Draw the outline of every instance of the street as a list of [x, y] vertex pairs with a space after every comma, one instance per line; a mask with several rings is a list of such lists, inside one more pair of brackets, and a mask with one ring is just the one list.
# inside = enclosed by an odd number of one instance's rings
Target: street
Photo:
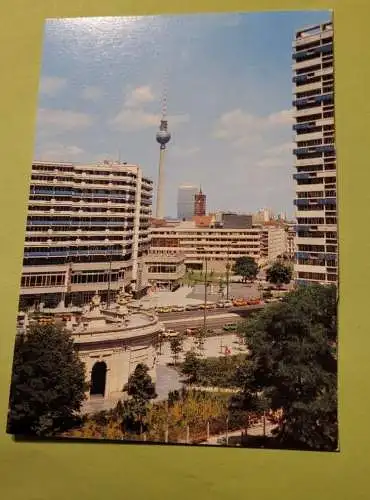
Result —
[[[248, 315], [251, 311], [263, 308], [265, 304], [260, 304], [256, 305], [252, 305], [235, 307], [225, 308], [209, 309], [206, 314], [208, 319], [211, 316], [229, 313], [234, 313], [240, 316]], [[158, 314], [159, 319], [163, 322], [166, 322], [172, 320], [191, 318], [199, 316], [203, 317], [204, 311], [199, 309], [199, 310], [177, 312], [159, 313]]]

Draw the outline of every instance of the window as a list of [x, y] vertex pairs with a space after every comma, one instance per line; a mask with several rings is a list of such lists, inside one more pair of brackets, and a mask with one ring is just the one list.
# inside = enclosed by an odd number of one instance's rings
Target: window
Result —
[[324, 273], [320, 273], [302, 272], [298, 272], [298, 278], [302, 279], [306, 279], [320, 281], [324, 281], [325, 279], [325, 275]]

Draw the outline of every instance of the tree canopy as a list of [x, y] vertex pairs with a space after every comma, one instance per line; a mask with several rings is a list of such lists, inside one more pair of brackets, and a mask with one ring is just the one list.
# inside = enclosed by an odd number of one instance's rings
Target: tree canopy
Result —
[[249, 352], [247, 366], [239, 377], [240, 397], [248, 401], [257, 394], [268, 402], [268, 406], [273, 410], [282, 410], [282, 418], [278, 428], [276, 438], [282, 446], [302, 449], [333, 450], [337, 449], [337, 362], [332, 347], [336, 340], [337, 295], [335, 286], [315, 285], [301, 287], [291, 293], [280, 303], [269, 306], [249, 320], [244, 326], [244, 333]]
[[128, 382], [124, 387], [131, 399], [122, 404], [120, 410], [123, 420], [123, 426], [126, 430], [135, 432], [141, 434], [146, 428], [145, 418], [146, 418], [150, 402], [157, 397], [155, 386], [149, 373], [149, 369], [145, 364], [141, 363], [136, 366], [134, 371], [130, 376]]
[[182, 352], [183, 348], [183, 342], [184, 340], [182, 335], [178, 335], [176, 336], [171, 338], [170, 341], [170, 348], [173, 356], [174, 364], [176, 365], [178, 360], [179, 354]]
[[155, 385], [152, 380], [149, 374], [149, 368], [145, 364], [141, 363], [136, 366], [136, 367], [133, 373], [129, 377], [128, 383], [126, 384], [125, 389], [130, 397], [131, 396], [134, 399], [142, 401], [147, 404], [151, 400], [156, 398], [157, 396], [155, 389]]
[[266, 274], [266, 280], [269, 282], [278, 286], [285, 284], [289, 284], [292, 278], [292, 266], [281, 261], [276, 261], [272, 266], [267, 269]]
[[8, 419], [8, 433], [28, 435], [30, 434], [48, 436], [64, 431], [72, 426], [84, 400], [86, 387], [84, 366], [75, 350], [71, 336], [60, 326], [54, 324], [42, 326], [33, 326], [27, 334], [16, 337], [11, 384]]
[[233, 274], [242, 276], [244, 280], [254, 280], [258, 273], [258, 265], [252, 257], [246, 256], [237, 258], [235, 262], [233, 268]]

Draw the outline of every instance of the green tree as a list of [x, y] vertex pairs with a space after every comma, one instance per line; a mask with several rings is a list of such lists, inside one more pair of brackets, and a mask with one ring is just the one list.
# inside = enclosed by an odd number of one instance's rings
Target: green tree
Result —
[[280, 287], [284, 284], [289, 284], [292, 278], [292, 266], [288, 265], [281, 261], [276, 261], [272, 266], [267, 269], [266, 274], [266, 280], [271, 283]]
[[176, 365], [178, 360], [179, 354], [182, 352], [183, 348], [183, 338], [180, 334], [170, 339], [170, 347], [173, 357], [174, 364]]
[[219, 279], [219, 287], [218, 291], [219, 295], [223, 296], [224, 291], [225, 289], [225, 285], [226, 287], [224, 279], [221, 276]]
[[207, 331], [206, 331], [203, 326], [201, 329], [200, 327], [194, 339], [195, 346], [198, 352], [198, 354], [201, 354], [204, 350], [204, 346], [207, 335]]
[[144, 364], [140, 363], [136, 367], [134, 371], [130, 376], [128, 382], [125, 386], [124, 389], [128, 394], [131, 397], [129, 401], [125, 402], [119, 410], [123, 412], [124, 427], [127, 429], [136, 431], [140, 434], [142, 434], [144, 430], [145, 418], [146, 417], [150, 401], [157, 397], [155, 386], [149, 374], [149, 368]]
[[194, 351], [190, 351], [186, 353], [184, 362], [181, 367], [181, 371], [187, 378], [188, 383], [192, 384], [200, 382], [200, 374], [202, 365], [201, 361], [197, 355]]
[[233, 274], [242, 276], [244, 281], [251, 280], [251, 281], [256, 279], [258, 272], [258, 265], [252, 257], [246, 256], [237, 258], [235, 262], [233, 268]]
[[86, 387], [84, 366], [75, 350], [72, 337], [61, 327], [54, 324], [42, 326], [33, 326], [27, 334], [16, 337], [10, 393], [8, 420], [8, 432], [15, 434], [49, 436], [66, 431], [73, 426], [75, 422], [85, 396]]
[[272, 410], [282, 410], [282, 417], [276, 432], [276, 439], [281, 446], [302, 449], [325, 450], [335, 450], [337, 446], [337, 363], [332, 347], [336, 339], [337, 294], [335, 286], [322, 286], [316, 284], [299, 288], [285, 297], [284, 301], [267, 308], [249, 320], [244, 327], [244, 334], [249, 351], [248, 368], [239, 379], [240, 397], [262, 394]]

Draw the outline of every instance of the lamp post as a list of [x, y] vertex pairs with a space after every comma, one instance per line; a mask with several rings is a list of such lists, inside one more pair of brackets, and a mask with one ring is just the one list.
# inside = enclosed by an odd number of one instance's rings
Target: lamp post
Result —
[[197, 248], [198, 251], [200, 251], [204, 252], [204, 261], [205, 267], [204, 272], [205, 270], [204, 279], [204, 305], [203, 326], [203, 330], [204, 335], [206, 335], [207, 315], [207, 288], [208, 282], [207, 284], [208, 272], [208, 261], [207, 256], [205, 253], [205, 249], [203, 248]]
[[230, 273], [229, 265], [230, 267], [229, 260], [229, 245], [227, 248], [227, 254], [226, 271], [226, 299], [228, 302], [229, 298], [229, 271]]
[[113, 250], [111, 246], [109, 257], [108, 279], [107, 296], [107, 308], [109, 311], [110, 303], [110, 298], [111, 280], [112, 262], [112, 256]]
[[204, 316], [203, 321], [204, 335], [206, 335], [207, 311], [207, 289], [208, 285], [207, 280], [208, 264], [208, 260], [206, 254], [204, 258], [205, 262], [205, 270], [204, 289]]

